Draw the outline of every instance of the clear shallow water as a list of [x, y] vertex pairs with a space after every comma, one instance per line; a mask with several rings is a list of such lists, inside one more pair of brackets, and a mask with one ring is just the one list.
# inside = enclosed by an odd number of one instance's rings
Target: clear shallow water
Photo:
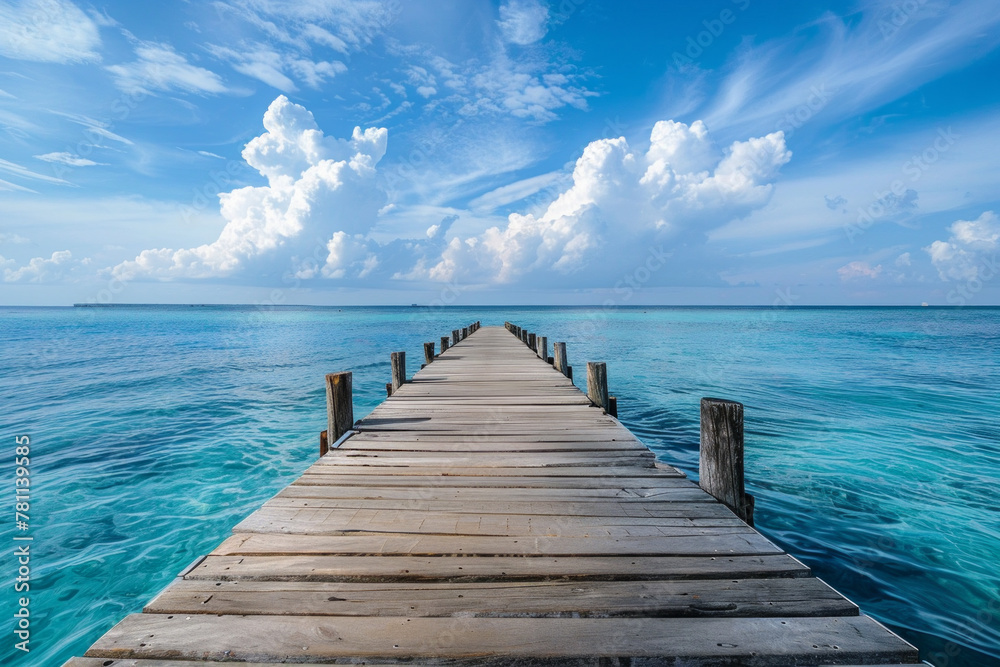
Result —
[[[748, 490], [757, 496], [757, 527], [813, 568], [817, 574], [920, 647], [924, 657], [939, 666], [1000, 664], [1000, 309], [621, 309], [613, 313], [577, 308], [415, 308], [262, 310], [198, 308], [0, 309], [0, 400], [3, 406], [4, 477], [12, 497], [14, 435], [28, 434], [32, 441], [32, 652], [14, 651], [10, 632], [0, 647], [0, 664], [50, 666], [81, 652], [124, 615], [136, 611], [191, 561], [216, 546], [236, 523], [300, 474], [317, 456], [318, 432], [325, 427], [323, 373], [353, 370], [356, 416], [363, 416], [383, 399], [390, 350], [406, 349], [412, 372], [422, 358], [422, 344], [476, 319], [493, 326], [508, 320], [566, 343], [580, 386], [586, 360], [608, 361], [611, 392], [618, 396], [620, 417], [661, 459], [697, 475], [698, 399], [711, 394], [746, 404]], [[0, 523], [3, 544], [1, 613], [15, 610], [12, 516]]]

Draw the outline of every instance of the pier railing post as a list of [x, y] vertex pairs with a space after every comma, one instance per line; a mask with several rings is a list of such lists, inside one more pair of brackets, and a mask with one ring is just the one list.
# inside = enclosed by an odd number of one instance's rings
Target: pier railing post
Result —
[[469, 334], [469, 328], [465, 326], [462, 330], [462, 338], [463, 340], [467, 338]]
[[435, 346], [434, 342], [425, 342], [424, 347], [425, 363], [429, 364], [433, 362], [435, 355]]
[[553, 364], [555, 369], [568, 377], [568, 367], [566, 343], [562, 342], [558, 342], [553, 344]]
[[441, 348], [441, 353], [443, 353], [448, 349], [449, 345], [449, 336], [445, 336], [440, 338]]
[[595, 406], [599, 407], [605, 412], [609, 412], [609, 399], [606, 362], [587, 362], [587, 393], [588, 397]]
[[457, 330], [452, 330], [452, 345], [454, 345], [458, 343], [460, 339], [459, 337], [460, 335], [460, 331], [456, 329]]
[[546, 361], [548, 358], [548, 341], [546, 336], [538, 336], [537, 343], [536, 352], [541, 359]]
[[537, 349], [537, 337], [535, 333], [528, 333], [528, 339], [527, 343], [528, 347], [534, 351]]
[[725, 504], [741, 519], [753, 527], [754, 498], [745, 492], [744, 479], [744, 406], [737, 402], [711, 398], [702, 398], [700, 406], [700, 441], [699, 484], [701, 488]]
[[326, 374], [326, 389], [328, 425], [325, 449], [321, 438], [321, 456], [325, 454], [330, 444], [336, 442], [354, 426], [352, 387], [352, 372], [346, 372]]
[[391, 353], [391, 385], [392, 393], [397, 392], [402, 385], [406, 383], [405, 356], [405, 351]]

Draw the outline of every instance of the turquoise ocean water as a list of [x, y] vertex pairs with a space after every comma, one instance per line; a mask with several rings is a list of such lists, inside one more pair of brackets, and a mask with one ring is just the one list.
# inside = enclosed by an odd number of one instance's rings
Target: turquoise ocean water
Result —
[[[265, 309], [229, 307], [0, 309], [0, 391], [6, 508], [0, 515], [3, 638], [0, 655], [2, 665], [59, 666], [168, 584], [178, 571], [219, 543], [237, 522], [301, 473], [316, 458], [318, 432], [325, 427], [324, 372], [354, 371], [355, 413], [360, 418], [383, 399], [390, 351], [405, 349], [412, 368], [422, 356], [422, 344], [476, 319], [493, 326], [509, 320], [568, 344], [569, 360], [582, 371], [585, 361], [607, 361], [612, 394], [618, 395], [620, 418], [663, 460], [697, 475], [698, 401], [708, 395], [743, 401], [746, 407], [748, 489], [757, 497], [757, 527], [874, 616], [907, 637], [937, 666], [1000, 665], [1000, 309], [742, 309], [428, 308]], [[14, 649], [15, 535], [31, 535], [31, 653]], [[30, 436], [32, 493], [29, 531], [17, 532], [13, 517], [15, 436]]]

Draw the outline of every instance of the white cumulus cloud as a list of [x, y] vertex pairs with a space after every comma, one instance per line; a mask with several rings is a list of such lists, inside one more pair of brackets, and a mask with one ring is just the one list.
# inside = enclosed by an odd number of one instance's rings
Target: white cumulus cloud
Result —
[[715, 147], [703, 123], [696, 121], [692, 125], [662, 120], [653, 127], [647, 152], [636, 151], [624, 138], [597, 140], [588, 145], [574, 167], [571, 186], [557, 197], [541, 215], [511, 213], [506, 227], [492, 227], [476, 238], [452, 238], [440, 261], [428, 269], [428, 277], [439, 280], [464, 279], [509, 282], [534, 271], [553, 271], [567, 275], [610, 256], [629, 256], [629, 252], [651, 243], [694, 231], [702, 234], [710, 228], [746, 214], [768, 202], [779, 168], [791, 159], [781, 132], [732, 144], [725, 152]]
[[370, 271], [374, 264], [366, 250], [365, 236], [371, 229], [386, 197], [376, 186], [376, 166], [387, 148], [387, 131], [383, 128], [355, 129], [350, 140], [324, 136], [310, 111], [280, 95], [270, 106], [262, 119], [266, 132], [247, 143], [242, 154], [247, 163], [267, 178], [267, 186], [241, 188], [220, 195], [221, 213], [227, 223], [216, 241], [191, 249], [149, 249], [113, 268], [112, 273], [121, 279], [151, 278], [158, 279], [223, 277], [244, 273], [257, 277], [274, 273], [302, 278], [337, 277]]
[[873, 279], [881, 275], [883, 269], [882, 265], [877, 265], [873, 268], [868, 262], [858, 261], [853, 261], [841, 267], [837, 271], [841, 280], [845, 282], [864, 278]]
[[985, 260], [991, 259], [1000, 248], [1000, 218], [992, 211], [986, 211], [975, 220], [958, 220], [948, 227], [950, 238], [946, 241], [938, 240], [924, 248], [942, 280], [972, 280], [978, 277]]
[[70, 267], [72, 255], [69, 250], [53, 252], [50, 258], [38, 257], [32, 259], [26, 264], [17, 268], [14, 261], [0, 257], [0, 265], [3, 269], [4, 282], [51, 282], [61, 279]]
[[372, 285], [411, 280], [497, 284], [545, 279], [578, 281], [581, 274], [594, 284], [605, 284], [613, 272], [662, 243], [702, 245], [707, 231], [766, 205], [779, 171], [791, 156], [780, 132], [717, 148], [703, 123], [658, 122], [652, 130], [648, 147], [634, 149], [625, 138], [596, 140], [587, 146], [566, 181], [546, 175], [545, 182], [559, 184], [543, 211], [511, 214], [505, 223], [470, 236], [454, 233], [472, 213], [452, 208], [413, 238], [393, 237], [375, 223], [391, 209], [375, 168], [387, 149], [387, 130], [355, 128], [350, 140], [324, 136], [309, 111], [281, 96], [272, 103], [264, 116], [265, 133], [247, 143], [242, 157], [268, 180], [265, 186], [240, 188], [220, 195], [221, 214], [227, 223], [216, 241], [188, 249], [149, 249], [111, 269], [122, 280], [226, 278], [278, 284], [280, 278]]
[[0, 3], [0, 55], [13, 59], [42, 62], [66, 63], [95, 61], [100, 59], [98, 51], [100, 40], [98, 27], [91, 18], [71, 2], [64, 0], [16, 0]]

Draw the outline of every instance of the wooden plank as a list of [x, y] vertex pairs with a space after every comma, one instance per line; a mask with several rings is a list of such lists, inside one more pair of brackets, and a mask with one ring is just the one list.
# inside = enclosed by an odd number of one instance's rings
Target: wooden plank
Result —
[[428, 582], [562, 581], [611, 581], [768, 578], [787, 577], [799, 578], [809, 576], [809, 569], [791, 556], [769, 554], [748, 556], [606, 557], [505, 557], [477, 558], [442, 556], [332, 556], [297, 554], [289, 555], [254, 556], [250, 555], [222, 556], [209, 555], [186, 575], [186, 579], [225, 581]]
[[649, 556], [694, 555], [723, 556], [783, 553], [778, 547], [751, 529], [715, 529], [715, 533], [664, 537], [536, 537], [522, 538], [499, 536], [482, 537], [446, 535], [380, 535], [338, 536], [283, 534], [237, 533], [228, 538], [213, 551], [212, 555], [262, 555], [285, 554], [346, 555], [372, 554], [391, 555], [537, 556]]
[[628, 490], [677, 487], [677, 482], [689, 482], [681, 477], [649, 476], [594, 478], [568, 475], [556, 476], [551, 475], [511, 476], [464, 475], [457, 471], [453, 474], [421, 474], [417, 471], [407, 475], [398, 474], [393, 470], [372, 470], [366, 474], [363, 469], [353, 475], [341, 472], [309, 471], [294, 482], [293, 485], [327, 485], [377, 487], [415, 487], [438, 488], [449, 487], [567, 489], [591, 490], [595, 489]]
[[238, 614], [271, 615], [444, 617], [459, 614], [481, 617], [576, 617], [597, 618], [646, 616], [665, 617], [752, 616], [769, 617], [800, 616], [858, 616], [858, 608], [818, 579], [781, 579], [593, 582], [386, 583], [282, 582], [225, 581], [179, 580], [146, 605], [144, 613], [181, 614]]
[[747, 526], [735, 516], [718, 518], [604, 517], [583, 517], [471, 514], [396, 510], [304, 508], [283, 508], [266, 506], [247, 517], [232, 530], [236, 533], [261, 533], [319, 535], [405, 534], [489, 536], [585, 537], [666, 537], [670, 538], [750, 532]]
[[523, 453], [513, 460], [509, 453], [486, 453], [442, 454], [430, 452], [379, 452], [351, 450], [334, 450], [317, 462], [316, 466], [382, 466], [433, 467], [439, 469], [448, 469], [460, 467], [497, 468], [541, 468], [590, 467], [611, 466], [615, 467], [636, 466], [650, 466], [655, 462], [652, 453], [633, 453], [599, 452], [581, 454], [568, 452], [553, 453]]
[[407, 510], [426, 513], [440, 512], [475, 515], [490, 514], [507, 516], [608, 517], [649, 517], [698, 519], [703, 518], [735, 518], [731, 511], [716, 503], [670, 502], [666, 501], [644, 502], [640, 500], [633, 502], [588, 502], [551, 500], [545, 501], [503, 500], [444, 500], [417, 498], [399, 499], [367, 498], [363, 499], [292, 497], [284, 491], [265, 503], [264, 507], [301, 508], [323, 508], [353, 510]]
[[594, 657], [619, 658], [649, 658], [694, 664], [740, 660], [758, 662], [760, 653], [768, 653], [770, 664], [801, 664], [823, 662], [917, 660], [916, 651], [868, 617], [803, 618], [638, 618], [634, 619], [470, 618], [362, 618], [311, 616], [239, 616], [134, 614], [124, 619], [89, 649], [87, 657], [283, 661], [327, 661], [341, 659], [369, 659], [398, 662], [433, 659], [449, 660], [453, 664], [474, 664], [488, 658], [495, 660], [518, 660], [518, 664], [548, 664], [567, 659], [592, 661]]
[[531, 502], [544, 501], [600, 502], [612, 499], [618, 502], [648, 502], [652, 500], [664, 502], [693, 502], [714, 503], [714, 499], [702, 490], [691, 484], [668, 484], [664, 482], [656, 487], [634, 486], [626, 488], [615, 486], [601, 488], [562, 486], [563, 488], [519, 486], [485, 486], [475, 487], [458, 484], [450, 486], [439, 485], [419, 486], [413, 483], [405, 484], [392, 484], [390, 480], [373, 478], [370, 484], [347, 485], [330, 483], [331, 477], [325, 475], [312, 483], [300, 479], [280, 492], [281, 497], [305, 498], [386, 499], [458, 500], [519, 500]]

